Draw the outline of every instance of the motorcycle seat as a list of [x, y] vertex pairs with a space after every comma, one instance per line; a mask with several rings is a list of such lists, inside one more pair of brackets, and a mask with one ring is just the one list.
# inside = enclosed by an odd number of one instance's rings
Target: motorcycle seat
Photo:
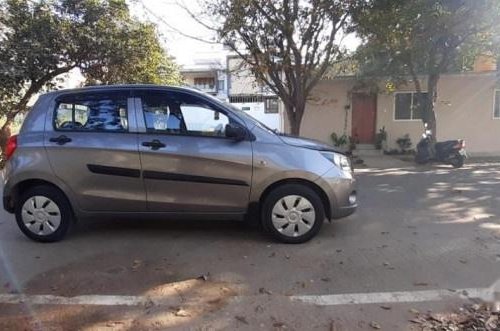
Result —
[[455, 145], [459, 143], [459, 141], [457, 140], [448, 140], [450, 141], [438, 142], [435, 145], [436, 150], [439, 151], [452, 150]]

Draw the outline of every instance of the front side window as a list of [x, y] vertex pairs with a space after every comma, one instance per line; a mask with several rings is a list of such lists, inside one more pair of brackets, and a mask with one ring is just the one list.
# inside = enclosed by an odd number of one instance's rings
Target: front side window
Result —
[[427, 97], [427, 93], [422, 93], [422, 96], [420, 98], [418, 93], [412, 92], [405, 93], [397, 93], [395, 96], [395, 120], [421, 120], [423, 116], [423, 108], [425, 104], [424, 101]]
[[226, 115], [218, 111], [204, 101], [196, 97], [187, 94], [162, 92], [156, 92], [154, 93], [148, 93], [142, 96], [142, 102], [147, 131], [149, 132], [187, 135], [225, 137], [225, 126], [231, 121]]
[[127, 96], [116, 94], [87, 94], [83, 95], [66, 96], [59, 99], [57, 105], [54, 118], [54, 126], [56, 130], [67, 131], [97, 131], [124, 132], [128, 130], [127, 109]]
[[500, 119], [500, 90], [496, 90], [495, 93], [494, 110], [494, 118], [496, 119]]

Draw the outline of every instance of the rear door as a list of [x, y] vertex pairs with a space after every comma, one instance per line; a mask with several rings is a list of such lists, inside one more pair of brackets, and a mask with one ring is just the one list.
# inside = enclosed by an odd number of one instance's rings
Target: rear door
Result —
[[53, 104], [53, 109], [47, 117], [44, 142], [53, 171], [73, 192], [80, 208], [86, 211], [146, 211], [146, 196], [140, 173], [141, 168], [136, 133], [130, 131], [130, 123], [135, 124], [133, 100], [126, 91], [98, 91], [100, 92], [69, 94], [58, 97]]
[[201, 213], [214, 212], [244, 213], [248, 205], [252, 172], [252, 145], [250, 140], [236, 141], [225, 137], [225, 124], [239, 121], [232, 115], [206, 99], [185, 91], [146, 91], [138, 95], [143, 111], [138, 113], [138, 124], [142, 121], [147, 132], [139, 134], [139, 145], [144, 181], [147, 193], [148, 208], [152, 211]]

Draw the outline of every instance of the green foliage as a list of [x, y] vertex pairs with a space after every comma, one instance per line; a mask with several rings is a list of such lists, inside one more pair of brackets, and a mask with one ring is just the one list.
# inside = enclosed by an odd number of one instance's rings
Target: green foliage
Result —
[[413, 74], [437, 74], [470, 68], [472, 59], [479, 53], [490, 51], [497, 52], [498, 43], [494, 39], [499, 33], [500, 2], [496, 0], [476, 0], [472, 1], [456, 0], [414, 0], [410, 1], [390, 0], [369, 0], [354, 16], [356, 30], [364, 42], [358, 53], [362, 72], [366, 75], [390, 75], [397, 81]]
[[176, 66], [161, 47], [155, 27], [150, 24], [140, 22], [131, 17], [125, 0], [0, 0], [0, 114], [6, 121], [2, 128], [2, 132], [18, 113], [26, 111], [26, 105], [32, 96], [44, 89], [56, 88], [58, 83], [55, 78], [77, 67], [90, 83], [140, 83], [177, 84], [181, 80]]
[[339, 0], [308, 0], [300, 1], [278, 0], [203, 0], [205, 13], [213, 21], [220, 23], [213, 28], [218, 32], [221, 41], [239, 55], [258, 80], [267, 86], [280, 97], [284, 104], [291, 128], [292, 134], [298, 134], [307, 99], [312, 89], [334, 63], [340, 60], [344, 54], [338, 43], [340, 32], [347, 27], [351, 10], [354, 2]]
[[409, 134], [406, 134], [402, 137], [397, 139], [396, 142], [398, 145], [402, 153], [405, 154], [412, 146], [411, 137], [410, 139]]
[[382, 127], [376, 135], [375, 140], [375, 145], [376, 149], [380, 150], [383, 146], [383, 143], [387, 141], [387, 132], [384, 125], [384, 127]]
[[347, 135], [343, 134], [344, 135], [338, 136], [334, 131], [330, 136], [334, 145], [335, 146], [340, 148], [345, 146], [349, 143], [349, 139]]
[[[434, 103], [437, 97], [437, 87], [441, 74], [470, 68], [472, 60], [478, 54], [486, 52], [496, 53], [500, 44], [498, 40], [500, 25], [500, 0], [413, 0], [409, 1], [393, 0], [367, 0], [353, 16], [356, 31], [363, 41], [357, 53], [358, 61], [361, 65], [361, 73], [363, 77], [389, 79], [396, 85], [409, 82], [409, 76], [418, 93], [428, 92], [423, 104], [423, 121], [429, 124], [432, 131], [436, 134], [436, 118], [434, 110]], [[427, 76], [426, 90], [422, 88], [421, 75]]]

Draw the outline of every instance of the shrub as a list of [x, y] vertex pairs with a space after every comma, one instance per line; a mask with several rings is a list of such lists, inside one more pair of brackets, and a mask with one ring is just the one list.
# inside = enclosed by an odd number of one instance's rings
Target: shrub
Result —
[[340, 136], [338, 136], [335, 132], [331, 134], [331, 138], [334, 145], [335, 146], [340, 148], [348, 144], [348, 137], [344, 134]]
[[387, 139], [387, 132], [385, 129], [385, 127], [382, 127], [376, 135], [375, 140], [375, 145], [376, 149], [381, 150], [383, 146], [383, 144]]
[[406, 134], [402, 137], [397, 139], [396, 141], [402, 153], [404, 154], [411, 148], [412, 144], [409, 134]]

